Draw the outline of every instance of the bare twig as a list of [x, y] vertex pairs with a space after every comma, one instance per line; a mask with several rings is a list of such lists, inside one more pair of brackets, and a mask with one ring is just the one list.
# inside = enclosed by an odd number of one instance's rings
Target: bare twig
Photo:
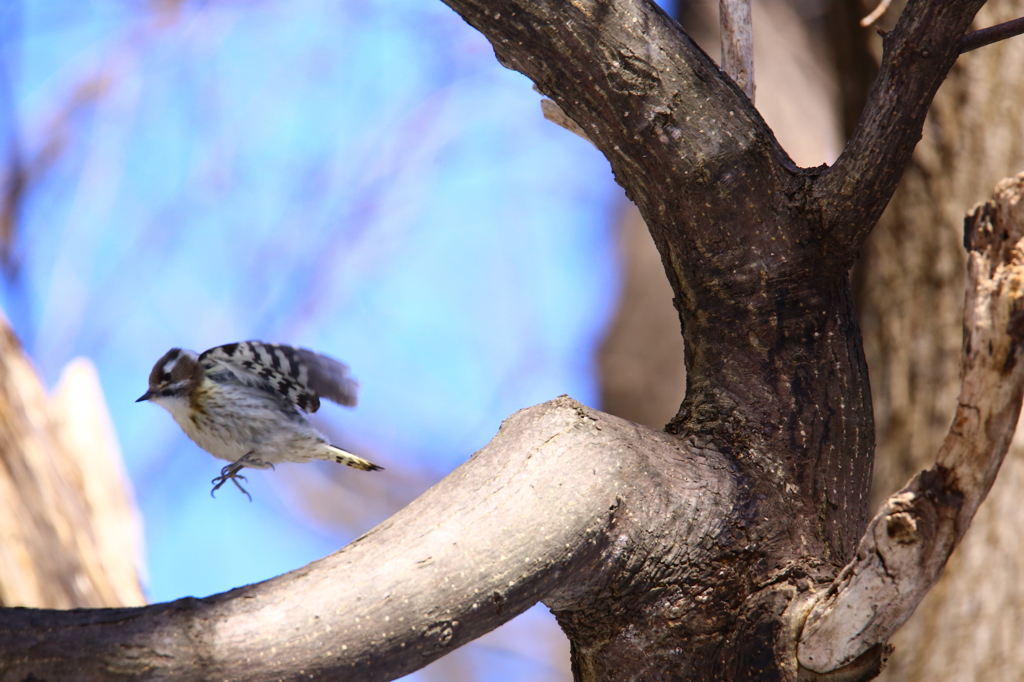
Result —
[[960, 46], [960, 54], [971, 51], [1024, 33], [1024, 17], [1023, 17], [969, 33], [962, 38]]
[[721, 67], [736, 83], [753, 103], [755, 90], [754, 79], [752, 17], [750, 0], [720, 0], [721, 52]]
[[891, 4], [891, 0], [881, 0], [878, 6], [871, 13], [860, 20], [860, 27], [868, 27], [880, 18], [886, 11]]
[[1024, 205], [1024, 173], [998, 184], [993, 200], [976, 208], [965, 221], [965, 244], [969, 249], [961, 387], [956, 415], [933, 467], [913, 478], [905, 487], [887, 500], [864, 534], [855, 559], [847, 565], [812, 610], [801, 637], [798, 655], [801, 666], [822, 674], [848, 664], [870, 648], [886, 641], [904, 623], [933, 585], [991, 487], [1011, 441], [1020, 412], [1024, 383]]
[[[10, 75], [11, 67], [8, 62], [14, 60], [13, 56], [0, 57], [0, 124], [3, 128], [0, 134], [4, 138], [0, 143], [0, 190], [0, 268], [9, 278], [14, 278], [19, 270], [14, 245], [17, 226], [18, 211], [24, 194], [26, 176], [16, 108]], [[19, 44], [18, 36], [10, 34], [15, 30], [0, 23], [4, 41], [11, 47]]]
[[[180, 21], [183, 0], [152, 0], [152, 13], [140, 25], [131, 29], [126, 38], [96, 70], [85, 73], [71, 89], [65, 100], [58, 102], [56, 109], [45, 124], [36, 131], [21, 132], [12, 122], [9, 134], [7, 159], [0, 159], [0, 265], [8, 276], [16, 276], [19, 264], [15, 252], [15, 241], [20, 211], [31, 189], [40, 182], [61, 158], [77, 131], [79, 114], [106, 97], [123, 75], [115, 62], [125, 53], [137, 51], [149, 45], [157, 33], [170, 29]], [[12, 100], [6, 65], [0, 60], [0, 100]], [[14, 122], [13, 104], [8, 104], [12, 109], [6, 116]]]
[[25, 193], [27, 173], [21, 157], [21, 151], [18, 147], [20, 141], [12, 135], [9, 144], [8, 158], [4, 163], [4, 167], [0, 176], [0, 269], [10, 278], [15, 278], [19, 270], [19, 263], [15, 253], [15, 239], [18, 223], [18, 213]]

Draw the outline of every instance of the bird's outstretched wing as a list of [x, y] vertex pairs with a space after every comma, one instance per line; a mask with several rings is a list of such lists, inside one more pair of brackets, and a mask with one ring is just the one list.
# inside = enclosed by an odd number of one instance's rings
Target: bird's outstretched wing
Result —
[[348, 373], [348, 367], [342, 363], [309, 350], [285, 345], [265, 343], [257, 341], [245, 341], [212, 348], [199, 355], [199, 363], [205, 370], [214, 369], [217, 364], [229, 369], [242, 383], [271, 389], [278, 392], [307, 413], [314, 413], [319, 409], [321, 397], [345, 406], [356, 406], [359, 385]]

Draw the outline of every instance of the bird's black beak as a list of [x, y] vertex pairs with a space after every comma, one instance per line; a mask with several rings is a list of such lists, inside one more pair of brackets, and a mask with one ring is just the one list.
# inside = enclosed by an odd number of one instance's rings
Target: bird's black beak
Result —
[[149, 400], [153, 396], [153, 392], [151, 390], [147, 390], [142, 396], [135, 401], [136, 403]]

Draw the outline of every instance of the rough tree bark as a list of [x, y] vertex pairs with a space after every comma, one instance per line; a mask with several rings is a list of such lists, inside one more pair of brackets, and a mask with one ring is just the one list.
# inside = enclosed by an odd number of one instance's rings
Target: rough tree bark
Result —
[[[624, 201], [618, 221], [621, 287], [615, 315], [598, 354], [602, 409], [614, 415], [660, 429], [675, 415], [685, 388], [684, 348], [678, 316], [672, 304], [673, 294], [660, 266], [660, 257], [645, 223], [634, 205]], [[840, 126], [834, 77], [822, 36], [791, 5], [773, 0], [760, 0], [753, 3], [753, 23], [758, 27], [754, 58], [757, 65], [758, 109], [792, 159], [800, 166], [814, 166], [835, 160], [845, 139]], [[703, 2], [687, 6], [679, 20], [691, 37], [711, 55], [720, 42], [715, 6]], [[845, 31], [856, 24], [859, 14], [845, 23]], [[861, 107], [870, 82], [869, 78], [860, 99]]]
[[[968, 309], [962, 419], [952, 431], [933, 475], [921, 477], [866, 525], [874, 431], [868, 385], [847, 272], [889, 198], [910, 156], [932, 97], [959, 53], [962, 39], [982, 1], [914, 0], [886, 40], [886, 55], [858, 128], [832, 168], [798, 169], [742, 93], [655, 5], [639, 0], [448, 1], [450, 5], [490, 39], [500, 62], [529, 76], [604, 154], [650, 229], [675, 295], [686, 345], [687, 396], [664, 434], [559, 399], [512, 416], [491, 444], [398, 515], [331, 557], [279, 578], [212, 597], [132, 609], [67, 612], [0, 610], [0, 674], [8, 679], [59, 677], [66, 670], [91, 678], [274, 679], [315, 676], [384, 681], [415, 669], [542, 600], [551, 607], [570, 640], [576, 679], [797, 680], [870, 678], [878, 669], [880, 648], [930, 585], [991, 483], [1019, 411], [1024, 363], [1016, 362], [1024, 333], [1020, 319], [1020, 226], [1000, 223], [1009, 210], [993, 209], [971, 225], [976, 305]], [[863, 628], [844, 628], [849, 607]], [[892, 559], [893, 575], [877, 569]], [[858, 596], [876, 596], [869, 609]]]
[[1024, 364], [1016, 362], [1024, 347], [1024, 174], [1000, 182], [991, 201], [977, 206], [964, 223], [964, 244], [968, 249], [968, 291], [964, 307], [961, 382], [955, 416], [933, 466], [917, 475], [884, 503], [859, 545], [856, 560], [847, 565], [824, 598], [817, 601], [805, 624], [798, 651], [801, 663], [812, 670], [833, 670], [857, 653], [891, 637], [937, 580], [954, 547], [958, 544], [993, 483], [1017, 426], [1023, 392]]

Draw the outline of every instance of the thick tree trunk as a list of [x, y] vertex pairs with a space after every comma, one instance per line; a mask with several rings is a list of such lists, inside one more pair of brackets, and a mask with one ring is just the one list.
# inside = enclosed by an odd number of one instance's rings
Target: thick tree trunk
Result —
[[[660, 257], [645, 223], [633, 203], [624, 203], [618, 223], [622, 286], [616, 312], [599, 353], [602, 409], [617, 416], [660, 429], [675, 415], [685, 392], [684, 348], [678, 315], [673, 307], [673, 293], [660, 266]], [[753, 21], [757, 28], [754, 57], [757, 68], [758, 109], [792, 159], [800, 166], [811, 167], [833, 161], [842, 147], [837, 97], [828, 55], [818, 36], [810, 33], [804, 19], [787, 4], [770, 0], [753, 2]], [[691, 3], [681, 20], [686, 31], [711, 55], [719, 42], [717, 10], [711, 3]], [[862, 105], [870, 78], [861, 97]]]
[[[1024, 40], [1016, 39], [963, 55], [936, 96], [924, 128], [924, 134], [898, 191], [867, 243], [858, 277], [861, 318], [872, 381], [878, 435], [875, 498], [886, 496], [916, 472], [929, 466], [954, 412], [958, 387], [964, 276], [961, 219], [964, 208], [986, 199], [995, 180], [1024, 170], [1024, 94], [1020, 74], [1024, 73]], [[882, 678], [893, 682], [1018, 681], [1024, 668], [1024, 546], [1024, 512], [1018, 503], [1020, 486], [1024, 480], [1024, 449], [1019, 440], [1008, 455], [999, 479], [941, 580], [893, 641], [896, 649]], [[993, 0], [977, 15], [975, 29], [1024, 16], [1024, 1]]]

